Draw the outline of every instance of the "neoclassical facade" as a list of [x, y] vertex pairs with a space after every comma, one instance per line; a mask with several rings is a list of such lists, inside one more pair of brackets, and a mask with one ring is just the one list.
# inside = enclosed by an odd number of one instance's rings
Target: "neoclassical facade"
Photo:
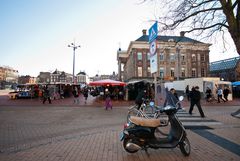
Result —
[[[187, 78], [207, 77], [209, 72], [209, 48], [210, 44], [200, 42], [184, 36], [182, 32], [180, 36], [158, 36], [157, 39], [157, 79], [165, 81], [180, 80]], [[153, 80], [153, 75], [150, 70], [150, 55], [149, 50], [148, 35], [146, 34], [146, 30], [142, 30], [143, 35], [135, 41], [131, 41], [126, 51], [118, 50], [117, 54], [118, 66], [119, 80], [128, 82], [138, 80]]]

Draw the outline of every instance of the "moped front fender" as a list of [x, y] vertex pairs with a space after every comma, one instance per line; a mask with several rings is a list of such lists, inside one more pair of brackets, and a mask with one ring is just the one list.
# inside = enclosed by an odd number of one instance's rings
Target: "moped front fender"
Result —
[[124, 130], [120, 132], [119, 137], [120, 141], [122, 141], [129, 135], [128, 132], [129, 131]]

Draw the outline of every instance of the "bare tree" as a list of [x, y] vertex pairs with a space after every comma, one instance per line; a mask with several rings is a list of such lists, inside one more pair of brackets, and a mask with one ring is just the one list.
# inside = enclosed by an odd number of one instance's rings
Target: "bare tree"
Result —
[[173, 30], [179, 28], [183, 29], [183, 32], [188, 33], [192, 32], [198, 35], [209, 37], [213, 36], [214, 33], [227, 31], [229, 32], [236, 47], [238, 53], [240, 56], [240, 0], [143, 0], [142, 2], [150, 1], [154, 1], [158, 5], [164, 7], [168, 11], [162, 16], [157, 19], [161, 30]]

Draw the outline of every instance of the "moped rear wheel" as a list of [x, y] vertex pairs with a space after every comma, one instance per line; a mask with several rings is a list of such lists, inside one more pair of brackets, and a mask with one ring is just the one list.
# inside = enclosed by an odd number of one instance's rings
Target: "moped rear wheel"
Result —
[[179, 144], [181, 152], [186, 156], [189, 156], [190, 154], [191, 148], [190, 143], [187, 137], [185, 137]]
[[124, 150], [128, 152], [129, 153], [135, 153], [139, 150], [127, 149], [126, 145], [127, 147], [127, 143], [132, 142], [132, 139], [128, 138], [125, 138], [123, 141], [123, 146]]

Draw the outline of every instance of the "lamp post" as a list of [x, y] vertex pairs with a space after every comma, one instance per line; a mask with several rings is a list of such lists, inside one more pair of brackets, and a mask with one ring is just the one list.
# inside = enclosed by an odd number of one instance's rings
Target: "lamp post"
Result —
[[75, 45], [75, 41], [74, 43], [72, 43], [69, 45], [67, 46], [73, 48], [73, 83], [74, 85], [75, 77], [75, 50], [81, 46], [79, 45]]
[[180, 48], [182, 48], [178, 45], [176, 46], [177, 60], [177, 80], [179, 80], [180, 74]]

